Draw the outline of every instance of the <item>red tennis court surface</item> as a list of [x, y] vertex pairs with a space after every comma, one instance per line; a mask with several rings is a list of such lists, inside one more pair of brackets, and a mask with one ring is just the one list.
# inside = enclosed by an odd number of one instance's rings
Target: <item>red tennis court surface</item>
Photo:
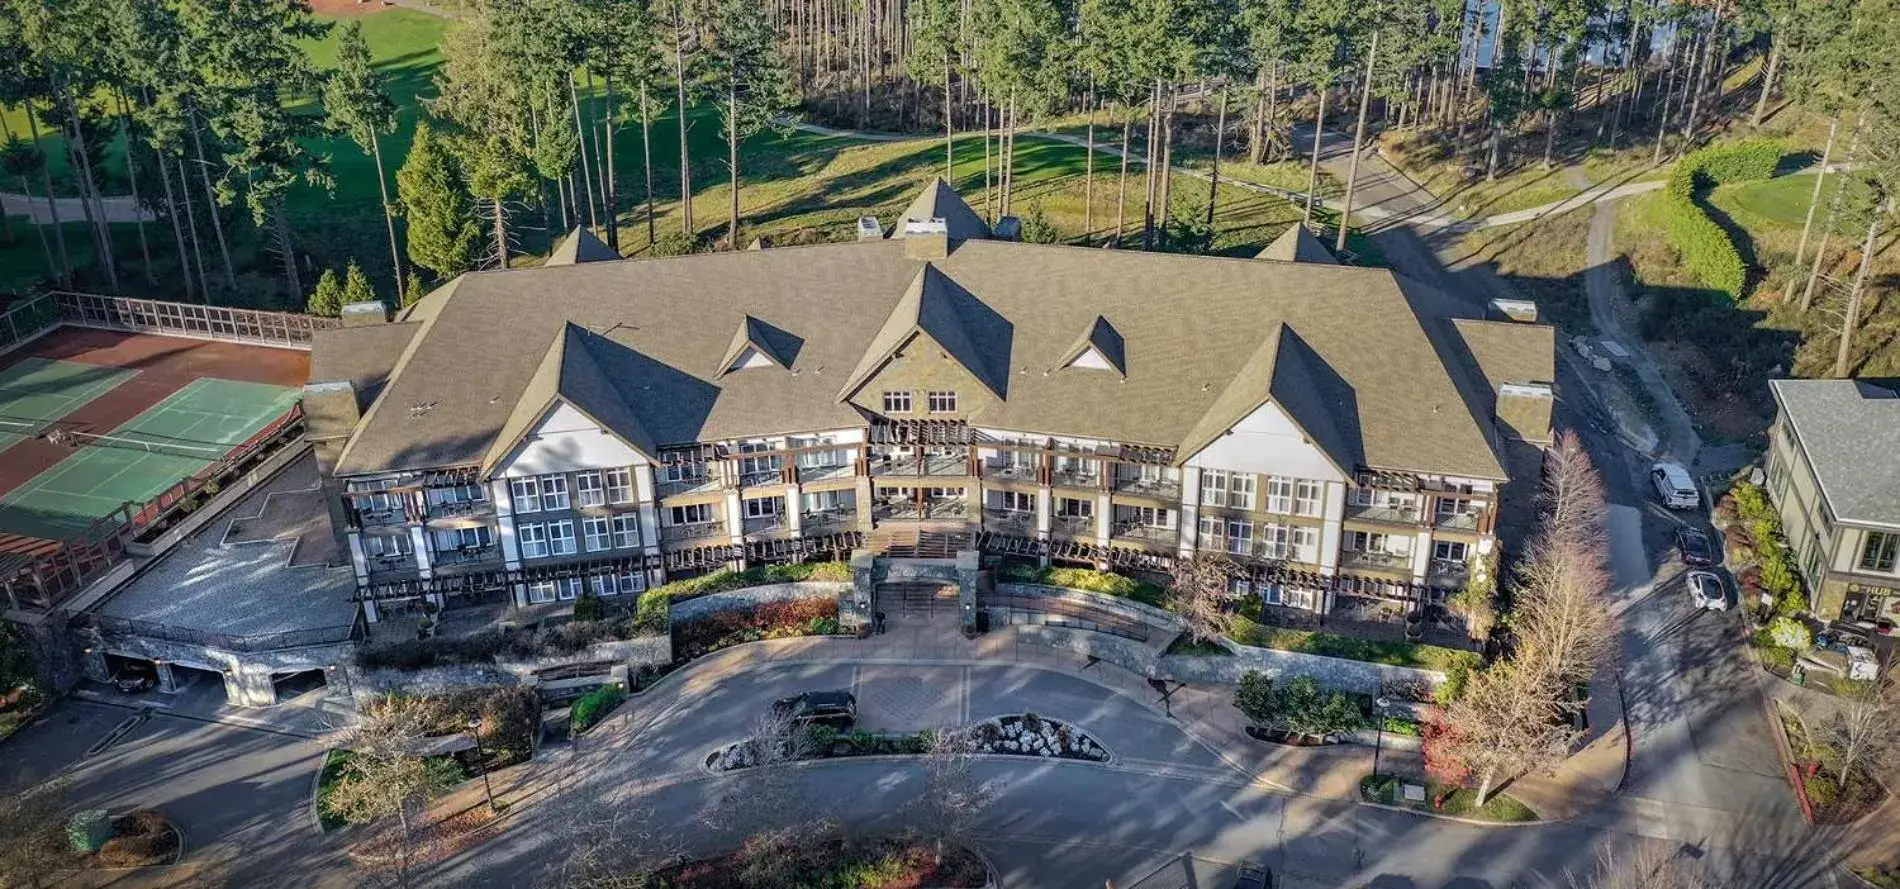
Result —
[[[138, 371], [135, 375], [90, 400], [62, 418], [59, 425], [67, 430], [106, 434], [178, 392], [197, 379], [212, 378], [301, 388], [308, 379], [309, 355], [307, 351], [66, 326], [18, 349], [0, 356], [0, 372], [31, 357]], [[0, 497], [74, 454], [73, 449], [33, 438], [6, 448], [0, 463]], [[14, 534], [0, 534], [0, 553], [35, 553], [52, 550], [57, 542]]]

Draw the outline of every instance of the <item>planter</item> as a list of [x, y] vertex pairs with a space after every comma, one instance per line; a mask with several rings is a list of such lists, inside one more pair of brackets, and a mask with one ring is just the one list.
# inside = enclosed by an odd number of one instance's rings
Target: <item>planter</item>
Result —
[[1247, 735], [1255, 740], [1292, 747], [1314, 747], [1335, 745], [1341, 742], [1326, 737], [1301, 734], [1294, 734], [1275, 729], [1251, 725], [1244, 728]]

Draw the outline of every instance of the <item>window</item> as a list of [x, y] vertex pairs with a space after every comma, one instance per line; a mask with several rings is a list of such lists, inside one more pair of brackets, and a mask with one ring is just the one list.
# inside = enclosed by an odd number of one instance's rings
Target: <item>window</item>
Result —
[[676, 453], [668, 455], [664, 469], [664, 482], [697, 482], [707, 479], [707, 467], [705, 462], [694, 456]]
[[1440, 498], [1435, 509], [1440, 520], [1460, 516], [1475, 515], [1478, 511], [1473, 500], [1459, 498]]
[[1322, 511], [1322, 485], [1319, 481], [1300, 480], [1295, 483], [1294, 500], [1294, 513], [1304, 516], [1319, 516]]
[[1294, 483], [1292, 479], [1276, 476], [1268, 477], [1266, 511], [1273, 513], [1285, 514], [1293, 511], [1293, 505]]
[[1120, 514], [1124, 523], [1146, 527], [1164, 529], [1172, 529], [1174, 525], [1170, 510], [1164, 508], [1148, 507], [1125, 507]]
[[772, 445], [766, 442], [746, 442], [739, 445], [740, 454], [759, 454], [763, 455], [742, 457], [740, 461], [740, 471], [744, 479], [743, 484], [764, 484], [778, 480], [771, 477], [779, 473], [782, 466], [781, 457], [776, 453], [766, 453], [773, 451]]
[[602, 475], [598, 472], [582, 472], [575, 475], [575, 498], [578, 506], [584, 507], [605, 505], [606, 495], [602, 485]]
[[1456, 562], [1462, 564], [1466, 561], [1468, 552], [1467, 543], [1459, 541], [1436, 541], [1434, 545], [1433, 556], [1435, 560]]
[[400, 558], [408, 555], [410, 551], [410, 538], [406, 535], [399, 536], [381, 535], [370, 535], [363, 538], [364, 549], [369, 557], [376, 558]]
[[435, 531], [435, 546], [437, 552], [454, 551], [470, 551], [485, 548], [492, 544], [492, 529], [487, 526], [472, 528], [440, 530]]
[[855, 493], [851, 491], [842, 491], [835, 490], [803, 494], [803, 508], [808, 513], [820, 513], [849, 511], [855, 507]]
[[430, 505], [474, 503], [485, 500], [485, 488], [479, 484], [462, 484], [428, 489], [427, 498]]
[[905, 391], [885, 391], [883, 395], [883, 407], [885, 413], [908, 413], [912, 411], [912, 393]]
[[1239, 578], [1233, 578], [1229, 580], [1228, 591], [1231, 595], [1238, 597], [1247, 597], [1252, 595], [1253, 589], [1252, 583], [1248, 580]]
[[1071, 498], [1060, 498], [1057, 503], [1056, 514], [1060, 516], [1087, 518], [1092, 516], [1092, 509], [1094, 502], [1090, 500]]
[[1261, 526], [1261, 556], [1273, 559], [1281, 559], [1309, 563], [1317, 562], [1318, 529], [1301, 526], [1267, 524]]
[[570, 519], [548, 524], [548, 531], [551, 554], [556, 555], [574, 555], [577, 551], [574, 523]]
[[607, 470], [605, 474], [606, 496], [609, 503], [620, 504], [634, 502], [635, 494], [632, 473], [627, 467]]
[[957, 393], [953, 391], [930, 391], [927, 395], [927, 408], [929, 413], [951, 413], [957, 411]]
[[669, 508], [670, 525], [702, 524], [711, 523], [713, 519], [712, 508], [710, 504], [693, 504], [681, 506], [674, 506]]
[[1262, 586], [1262, 597], [1267, 604], [1306, 609], [1315, 608], [1316, 597], [1315, 590], [1299, 587], [1287, 587], [1280, 584], [1270, 584]]
[[1204, 505], [1217, 506], [1226, 506], [1229, 477], [1225, 471], [1217, 470], [1204, 470], [1201, 479], [1201, 501]]
[[1220, 550], [1239, 555], [1251, 554], [1253, 535], [1253, 526], [1251, 522], [1227, 520], [1214, 517], [1203, 517], [1201, 524], [1202, 548]]
[[1000, 495], [1001, 509], [1009, 511], [1032, 512], [1036, 510], [1036, 494], [1013, 491], [1001, 491]]
[[1409, 555], [1411, 538], [1407, 537], [1374, 532], [1350, 531], [1346, 534], [1346, 549], [1352, 551], [1398, 555]]
[[554, 601], [556, 595], [554, 582], [549, 581], [528, 583], [528, 598], [531, 603], [546, 603]]
[[629, 572], [616, 574], [599, 575], [592, 578], [592, 585], [595, 595], [605, 597], [609, 596], [638, 594], [646, 589], [646, 579], [642, 572]]
[[539, 487], [536, 480], [532, 478], [519, 478], [511, 480], [510, 485], [514, 511], [518, 513], [527, 513], [538, 512], [542, 509], [539, 493]]
[[518, 528], [517, 535], [521, 551], [523, 558], [544, 557], [549, 554], [549, 549], [546, 526], [541, 524], [523, 524]]
[[569, 505], [567, 481], [565, 475], [547, 475], [539, 478], [542, 508], [546, 510], [567, 509]]
[[1896, 548], [1900, 546], [1900, 535], [1870, 531], [1866, 534], [1860, 561], [1860, 569], [1883, 572], [1893, 572], [1896, 560]]
[[640, 537], [638, 517], [632, 514], [614, 516], [611, 521], [613, 541], [613, 546], [620, 549], [640, 547]]
[[783, 498], [778, 497], [751, 498], [743, 501], [744, 517], [749, 518], [766, 518], [775, 517], [781, 514], [784, 502]]
[[373, 512], [400, 511], [402, 503], [400, 495], [387, 492], [378, 492], [356, 496], [356, 501], [361, 512]]
[[541, 581], [528, 584], [528, 595], [530, 602], [540, 604], [551, 602], [557, 600], [574, 600], [583, 589], [583, 582], [576, 577], [554, 581]]
[[583, 530], [585, 547], [588, 552], [597, 552], [610, 549], [612, 545], [609, 528], [609, 520], [605, 518], [590, 517], [583, 520]]

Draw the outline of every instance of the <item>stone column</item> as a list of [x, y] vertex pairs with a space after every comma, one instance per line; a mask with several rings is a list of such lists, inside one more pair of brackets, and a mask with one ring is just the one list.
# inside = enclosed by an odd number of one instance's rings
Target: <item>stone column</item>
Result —
[[869, 550], [856, 550], [851, 554], [850, 561], [854, 585], [850, 591], [841, 595], [839, 604], [840, 620], [842, 624], [858, 628], [869, 627], [875, 614], [876, 602], [875, 554]]
[[178, 689], [173, 669], [170, 663], [160, 660], [154, 660], [157, 683], [157, 691], [174, 694]]
[[976, 625], [978, 578], [980, 566], [980, 553], [975, 550], [962, 550], [955, 555], [955, 565], [958, 587], [959, 613], [962, 628], [966, 631], [973, 631]]
[[278, 702], [270, 670], [265, 666], [239, 662], [227, 666], [223, 674], [228, 704], [239, 707], [270, 707]]

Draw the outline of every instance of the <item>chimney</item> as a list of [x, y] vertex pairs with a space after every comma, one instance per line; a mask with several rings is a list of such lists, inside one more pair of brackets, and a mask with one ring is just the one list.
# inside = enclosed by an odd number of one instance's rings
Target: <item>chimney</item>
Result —
[[1494, 312], [1512, 321], [1531, 323], [1537, 322], [1539, 318], [1538, 308], [1535, 302], [1530, 300], [1496, 298], [1490, 301], [1490, 306]]
[[856, 225], [857, 241], [864, 241], [878, 240], [884, 238], [884, 233], [880, 223], [875, 216], [860, 216], [857, 221]]
[[941, 217], [924, 220], [905, 220], [904, 225], [904, 253], [907, 258], [915, 260], [941, 260], [946, 258], [949, 252], [947, 226]]
[[322, 474], [328, 476], [332, 472], [341, 451], [362, 417], [356, 390], [350, 381], [307, 383], [303, 391], [303, 408], [305, 416], [305, 439], [311, 443], [316, 454]]
[[342, 326], [347, 327], [372, 326], [385, 323], [389, 320], [388, 307], [381, 301], [370, 301], [347, 304], [342, 307], [340, 315]]
[[1549, 383], [1504, 383], [1499, 386], [1496, 413], [1499, 422], [1508, 436], [1531, 442], [1546, 443], [1552, 441], [1551, 419], [1554, 402], [1554, 389]]

